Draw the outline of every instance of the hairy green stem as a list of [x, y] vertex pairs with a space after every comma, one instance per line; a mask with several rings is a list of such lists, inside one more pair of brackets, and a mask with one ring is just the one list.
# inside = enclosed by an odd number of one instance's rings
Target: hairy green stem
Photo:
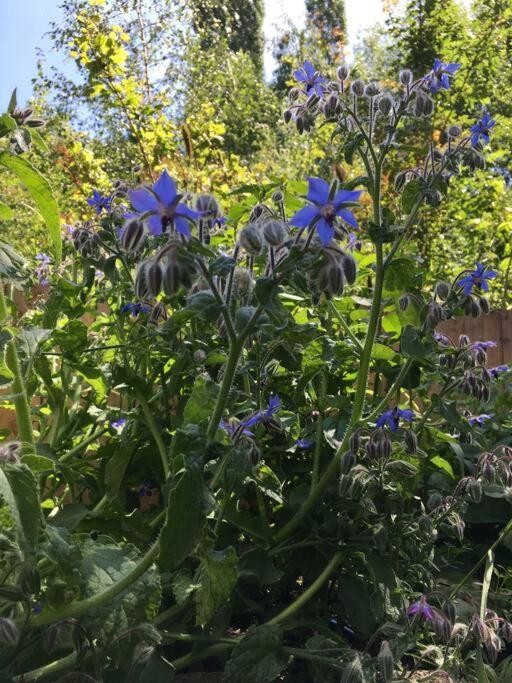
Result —
[[[36, 447], [33, 432], [30, 406], [19, 362], [15, 341], [12, 337], [6, 345], [5, 354], [5, 361], [6, 365], [13, 375], [12, 389], [13, 401], [15, 407], [18, 435], [21, 445], [23, 454], [32, 454], [36, 452]], [[8, 313], [3, 289], [3, 285], [0, 279], [0, 324], [5, 323], [8, 318]]]
[[59, 460], [60, 463], [67, 461], [82, 451], [108, 431], [108, 428], [105, 427], [98, 430], [82, 441], [62, 456]]
[[315, 447], [313, 459], [313, 466], [310, 491], [314, 491], [319, 479], [320, 467], [320, 459], [323, 436], [323, 430], [324, 408], [327, 385], [326, 370], [324, 367], [321, 371], [320, 382], [320, 389], [317, 401], [318, 416], [316, 428], [315, 443]]
[[56, 680], [55, 676], [65, 671], [75, 664], [79, 654], [75, 651], [60, 659], [41, 667], [14, 677], [13, 680], [16, 683], [21, 683], [38, 682], [51, 677], [51, 680]]
[[136, 391], [135, 394], [138, 401], [142, 409], [146, 419], [147, 425], [151, 432], [157, 446], [161, 459], [165, 477], [167, 479], [169, 475], [170, 471], [168, 459], [168, 454], [159, 429], [157, 425], [150, 407], [145, 397], [142, 392]]
[[363, 348], [359, 340], [355, 336], [351, 330], [348, 324], [331, 300], [328, 303], [330, 309], [335, 315], [340, 324], [344, 331], [348, 336], [354, 344], [359, 354], [362, 352]]

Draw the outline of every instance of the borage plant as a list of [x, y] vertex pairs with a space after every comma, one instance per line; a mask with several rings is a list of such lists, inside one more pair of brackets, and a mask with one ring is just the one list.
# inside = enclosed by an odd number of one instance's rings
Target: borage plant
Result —
[[[297, 182], [248, 189], [258, 196], [247, 223], [234, 234], [214, 195], [189, 196], [163, 171], [155, 184], [133, 188], [119, 181], [108, 196], [96, 191], [89, 203], [94, 219], [73, 228], [71, 266], [49, 285], [49, 258], [38, 259], [45, 294], [15, 329], [6, 302], [0, 299], [8, 382], [11, 378], [21, 443], [10, 442], [2, 449], [1, 490], [10, 513], [4, 510], [0, 635], [5, 680], [57, 680], [68, 671], [81, 672], [82, 680], [169, 681], [176, 671], [201, 672], [201, 681], [223, 670], [223, 681], [390, 681], [419, 669], [443, 670], [454, 678], [485, 674], [512, 635], [512, 625], [487, 606], [494, 559], [489, 552], [482, 596], [460, 593], [482, 564], [464, 565], [466, 511], [512, 484], [510, 447], [494, 443], [492, 415], [485, 412], [494, 384], [509, 368], [487, 368], [486, 342], [450, 339], [435, 329], [441, 321], [465, 313], [477, 316], [490, 310], [485, 294], [496, 273], [480, 263], [427, 293], [419, 263], [403, 251], [424, 205], [437, 205], [447, 195], [450, 176], [483, 164], [481, 144], [492, 128], [487, 114], [465, 137], [458, 126], [449, 126], [443, 146], [429, 143], [426, 156], [398, 174], [383, 198], [386, 161], [397, 154], [412, 120], [429, 116], [435, 107], [431, 95], [448, 88], [458, 66], [437, 61], [431, 73], [415, 81], [410, 70], [400, 72], [398, 91], [382, 91], [378, 83], [348, 82], [348, 68], [341, 66], [336, 83], [325, 80], [306, 62], [284, 117], [303, 133], [320, 121], [330, 126], [348, 165], [359, 158], [364, 174], [332, 181], [309, 177], [306, 196], [298, 200]], [[29, 395], [44, 397], [29, 419]], [[12, 259], [3, 276], [22, 272], [11, 251]], [[228, 214], [241, 218], [249, 197]], [[496, 539], [491, 552], [509, 531], [508, 525]]]

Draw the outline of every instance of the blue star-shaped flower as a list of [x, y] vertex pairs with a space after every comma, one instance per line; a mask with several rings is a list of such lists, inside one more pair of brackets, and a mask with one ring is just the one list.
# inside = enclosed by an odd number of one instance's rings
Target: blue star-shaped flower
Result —
[[410, 422], [412, 422], [414, 418], [414, 411], [407, 409], [400, 409], [398, 406], [382, 414], [378, 419], [376, 423], [377, 428], [382, 428], [387, 424], [392, 432], [398, 430], [400, 418]]
[[269, 402], [267, 409], [263, 411], [259, 411], [244, 421], [245, 426], [251, 426], [260, 422], [264, 422], [269, 419], [280, 409], [281, 405], [280, 399], [278, 395], [274, 395], [270, 397]]
[[408, 616], [417, 616], [422, 619], [433, 621], [434, 619], [434, 613], [432, 608], [429, 604], [423, 595], [419, 600], [413, 603], [408, 607], [407, 612]]
[[170, 226], [174, 227], [177, 231], [186, 238], [190, 237], [190, 224], [201, 216], [200, 212], [191, 209], [180, 201], [183, 195], [178, 194], [175, 183], [165, 169], [152, 188], [143, 187], [129, 193], [132, 205], [139, 214], [139, 218], [147, 220], [152, 235], [160, 235]]
[[312, 177], [308, 179], [309, 185], [307, 199], [311, 204], [300, 209], [289, 222], [292, 226], [312, 229], [316, 227], [318, 235], [323, 245], [327, 247], [334, 235], [334, 220], [339, 217], [354, 229], [358, 229], [357, 220], [347, 207], [356, 205], [362, 191], [356, 191], [338, 190], [332, 199], [330, 195], [330, 188], [328, 183], [320, 178]]
[[481, 139], [483, 142], [488, 144], [490, 140], [489, 134], [496, 123], [490, 116], [489, 112], [485, 111], [483, 117], [469, 128], [472, 134], [471, 141], [472, 146], [477, 146]]
[[439, 90], [444, 89], [448, 90], [450, 87], [450, 78], [457, 72], [461, 65], [456, 63], [446, 63], [436, 58], [434, 64], [432, 71], [424, 78], [430, 90], [431, 94], [436, 94]]
[[463, 287], [463, 291], [465, 295], [469, 295], [475, 287], [485, 292], [489, 292], [489, 286], [487, 280], [493, 279], [497, 277], [497, 273], [491, 270], [487, 270], [483, 264], [476, 262], [476, 269], [460, 280], [458, 284]]
[[121, 313], [130, 313], [130, 315], [135, 316], [148, 313], [151, 311], [151, 307], [140, 303], [126, 303], [121, 309]]
[[495, 348], [499, 345], [494, 341], [479, 341], [471, 343], [470, 348], [474, 350], [477, 350], [486, 351], [490, 348]]
[[489, 370], [490, 375], [495, 379], [499, 379], [498, 378], [501, 373], [508, 372], [510, 368], [509, 367], [508, 365], [500, 365], [489, 369]]
[[99, 191], [95, 190], [93, 192], [93, 196], [87, 199], [87, 203], [96, 210], [99, 215], [104, 209], [107, 212], [111, 210], [112, 202], [111, 198], [103, 196]]
[[473, 426], [477, 425], [477, 426], [481, 425], [488, 420], [492, 419], [493, 415], [494, 414], [481, 414], [479, 415], [473, 415], [468, 417], [468, 421], [471, 426]]
[[301, 68], [297, 69], [293, 74], [297, 81], [298, 81], [304, 85], [304, 91], [308, 96], [314, 93], [321, 97], [324, 92], [323, 84], [327, 81], [322, 77], [318, 73], [310, 62], [306, 60]]

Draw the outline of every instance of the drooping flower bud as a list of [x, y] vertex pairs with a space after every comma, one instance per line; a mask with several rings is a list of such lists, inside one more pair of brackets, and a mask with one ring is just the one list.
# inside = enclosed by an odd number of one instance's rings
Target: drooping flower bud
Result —
[[365, 87], [364, 94], [367, 98], [372, 98], [378, 95], [380, 91], [380, 89], [378, 83], [374, 81], [372, 81]]
[[331, 93], [324, 102], [322, 108], [323, 113], [327, 119], [333, 119], [337, 114], [339, 106], [339, 101], [337, 93]]
[[181, 284], [181, 279], [182, 271], [175, 259], [170, 259], [163, 269], [163, 275], [162, 279], [163, 289], [166, 295], [173, 296], [179, 291]]
[[435, 292], [439, 299], [444, 301], [448, 298], [450, 291], [450, 285], [443, 281], [438, 281], [435, 287]]
[[388, 642], [389, 641], [383, 640], [377, 658], [377, 667], [383, 683], [388, 683], [393, 680], [394, 662], [394, 658]]
[[416, 466], [412, 463], [406, 461], [400, 460], [395, 460], [388, 463], [385, 468], [388, 472], [398, 476], [408, 477], [416, 475], [418, 471]]
[[262, 236], [259, 227], [254, 223], [248, 223], [240, 232], [238, 239], [239, 243], [249, 255], [254, 256], [258, 255], [261, 252], [263, 244]]
[[356, 279], [357, 270], [357, 266], [356, 262], [354, 258], [351, 254], [345, 253], [340, 259], [344, 277], [348, 284], [353, 285]]
[[347, 66], [343, 64], [338, 68], [337, 73], [339, 80], [343, 82], [347, 80], [349, 75], [349, 69]]
[[404, 433], [404, 438], [408, 452], [413, 455], [417, 453], [417, 439], [413, 431], [407, 430]]
[[429, 495], [426, 505], [429, 511], [433, 511], [440, 506], [443, 500], [442, 495], [438, 492], [434, 492]]
[[284, 195], [282, 191], [283, 190], [275, 190], [272, 195], [272, 201], [278, 204], [282, 203], [284, 200]]
[[409, 69], [402, 69], [399, 73], [399, 80], [402, 85], [407, 86], [411, 84], [413, 80], [413, 72]]
[[374, 444], [376, 448], [376, 453], [377, 457], [382, 458], [387, 458], [390, 456], [392, 449], [392, 445], [390, 440], [385, 429], [379, 428], [373, 431], [370, 438], [370, 442]]
[[453, 626], [456, 620], [456, 613], [454, 605], [452, 601], [448, 599], [444, 599], [442, 606], [442, 610], [446, 617]]
[[389, 93], [385, 93], [380, 96], [378, 103], [379, 112], [384, 116], [388, 116], [392, 110], [394, 103], [393, 97]]
[[448, 132], [448, 137], [455, 139], [461, 136], [462, 130], [460, 126], [456, 125], [451, 125], [448, 129], [447, 134]]
[[359, 98], [362, 97], [365, 91], [365, 87], [364, 83], [361, 79], [357, 79], [352, 82], [350, 87], [351, 91], [355, 97]]
[[134, 289], [136, 297], [141, 300], [147, 298], [149, 293], [147, 285], [147, 274], [148, 262], [144, 262], [139, 265], [137, 273], [135, 278]]
[[262, 224], [263, 235], [267, 243], [271, 246], [277, 247], [284, 241], [286, 234], [286, 229], [284, 223], [280, 220], [276, 219], [272, 219]]
[[235, 299], [242, 299], [247, 297], [250, 293], [252, 289], [253, 283], [252, 277], [248, 269], [237, 268], [233, 275], [233, 285], [232, 294]]
[[398, 300], [398, 302], [400, 310], [405, 312], [408, 308], [411, 302], [411, 298], [409, 295], [405, 294], [401, 296], [400, 296]]
[[286, 124], [287, 124], [291, 121], [292, 117], [292, 112], [290, 109], [286, 109], [283, 113], [283, 119]]
[[138, 251], [142, 247], [145, 237], [145, 232], [143, 224], [136, 219], [133, 219], [128, 222], [124, 228], [122, 235], [121, 244], [124, 250], [130, 252]]
[[195, 206], [196, 210], [202, 213], [205, 218], [217, 218], [221, 213], [220, 207], [216, 198], [212, 194], [204, 193], [198, 195], [195, 200]]
[[151, 262], [146, 269], [146, 277], [147, 287], [150, 294], [154, 297], [158, 296], [160, 292], [162, 284], [162, 279], [163, 277], [161, 264], [157, 261]]
[[341, 461], [341, 465], [340, 469], [342, 474], [348, 474], [354, 465], [355, 463], [355, 456], [353, 452], [349, 450], [344, 455]]
[[358, 452], [360, 448], [361, 442], [360, 433], [357, 429], [351, 436], [349, 442], [349, 448], [351, 453], [355, 456]]
[[473, 477], [471, 477], [468, 482], [466, 489], [466, 492], [471, 501], [476, 504], [480, 504], [482, 497], [482, 483]]

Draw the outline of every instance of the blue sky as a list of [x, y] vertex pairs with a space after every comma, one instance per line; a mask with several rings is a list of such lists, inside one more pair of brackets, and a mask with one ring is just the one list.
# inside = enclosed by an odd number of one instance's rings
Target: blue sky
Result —
[[[51, 43], [46, 35], [51, 21], [58, 22], [61, 15], [59, 8], [60, 0], [0, 0], [0, 98], [0, 110], [6, 107], [12, 88], [18, 87], [18, 99], [21, 104], [30, 97], [32, 90], [31, 79], [36, 76], [37, 53], [36, 48], [42, 48], [48, 61], [68, 73], [72, 71], [72, 65], [64, 62], [62, 56], [51, 52]], [[266, 74], [271, 73], [273, 64], [270, 49], [271, 41], [287, 17], [299, 26], [303, 23], [305, 10], [303, 0], [265, 0], [266, 14], [264, 27], [268, 45], [265, 62]], [[382, 20], [384, 16], [382, 0], [345, 0], [347, 16], [349, 51], [362, 29]]]

